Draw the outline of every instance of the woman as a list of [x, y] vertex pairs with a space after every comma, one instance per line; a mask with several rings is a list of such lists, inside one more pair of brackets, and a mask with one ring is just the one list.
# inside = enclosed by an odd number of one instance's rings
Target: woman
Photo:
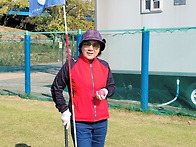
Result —
[[[115, 86], [113, 78], [111, 71], [107, 62], [98, 58], [97, 58], [105, 48], [105, 41], [97, 30], [87, 30], [83, 35], [81, 41], [79, 45], [79, 51], [80, 53], [79, 58], [71, 60], [71, 72], [74, 110], [75, 114], [76, 128], [77, 143], [78, 147], [103, 147], [104, 145], [109, 115], [108, 108], [107, 98], [113, 95], [115, 91]], [[70, 116], [72, 111], [71, 107], [72, 103], [70, 98], [68, 106], [66, 104], [63, 95], [63, 91], [66, 86], [68, 86], [69, 93], [70, 95], [70, 83], [68, 67], [67, 61], [62, 67], [56, 76], [53, 83], [51, 88], [52, 96], [57, 108], [62, 114], [61, 118], [63, 122], [63, 125], [67, 125], [67, 130], [70, 123]], [[73, 123], [71, 120], [71, 129], [73, 139], [74, 141], [73, 128]]]

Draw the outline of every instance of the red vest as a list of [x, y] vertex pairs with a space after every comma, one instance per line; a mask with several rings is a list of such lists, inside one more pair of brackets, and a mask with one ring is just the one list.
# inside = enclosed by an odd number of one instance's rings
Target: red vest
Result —
[[71, 71], [72, 79], [73, 97], [75, 116], [75, 120], [78, 121], [84, 121], [93, 122], [101, 120], [108, 119], [109, 118], [108, 105], [107, 99], [101, 100], [97, 99], [96, 96], [96, 91], [100, 90], [102, 88], [106, 87], [109, 70], [106, 66], [101, 63], [96, 57], [92, 63], [91, 63], [81, 54], [79, 59], [72, 68]]

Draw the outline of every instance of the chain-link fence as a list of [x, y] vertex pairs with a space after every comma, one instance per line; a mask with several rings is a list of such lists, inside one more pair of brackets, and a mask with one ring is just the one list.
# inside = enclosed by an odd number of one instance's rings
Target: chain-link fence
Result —
[[[179, 114], [196, 116], [196, 64], [194, 64], [195, 59], [194, 56], [196, 52], [195, 48], [196, 34], [196, 28], [172, 28], [168, 29], [149, 29], [150, 34], [149, 49], [149, 66], [148, 101], [148, 109], [159, 114]], [[114, 78], [116, 86], [116, 93], [112, 97], [108, 99], [109, 105], [113, 107], [121, 107], [133, 110], [140, 110], [141, 104], [141, 81], [142, 39], [142, 30], [115, 30], [111, 31], [107, 30], [100, 30], [102, 35], [106, 40], [106, 48], [103, 52], [100, 58], [105, 59], [110, 65]], [[51, 100], [50, 87], [53, 80], [57, 72], [65, 61], [66, 57], [65, 40], [63, 34], [56, 35], [52, 38], [45, 36], [43, 31], [42, 35], [45, 37], [36, 38], [32, 36], [31, 41], [31, 96], [35, 98]], [[0, 88], [1, 94], [24, 94], [24, 43], [24, 38], [14, 38], [8, 39], [4, 38], [4, 35], [1, 35], [0, 46]], [[69, 33], [69, 44], [72, 58], [77, 56], [76, 46], [77, 34]], [[65, 89], [65, 98], [69, 98]]]

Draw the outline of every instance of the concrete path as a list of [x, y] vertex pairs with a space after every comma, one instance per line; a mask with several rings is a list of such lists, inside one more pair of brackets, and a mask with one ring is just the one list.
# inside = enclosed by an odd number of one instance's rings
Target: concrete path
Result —
[[[53, 81], [56, 75], [56, 74], [60, 69], [62, 65], [61, 63], [55, 63], [51, 64], [33, 65], [31, 67], [31, 95], [36, 96], [42, 98], [47, 98], [51, 99], [51, 95], [50, 88]], [[1, 93], [10, 94], [20, 94], [24, 95], [25, 93], [25, 70], [24, 66], [3, 66], [5, 67], [0, 67], [0, 91]], [[68, 98], [68, 93], [64, 91], [64, 95], [67, 100]]]

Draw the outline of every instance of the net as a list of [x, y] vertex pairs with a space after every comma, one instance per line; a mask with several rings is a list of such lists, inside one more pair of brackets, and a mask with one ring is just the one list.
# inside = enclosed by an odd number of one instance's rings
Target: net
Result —
[[[158, 114], [174, 114], [187, 115], [196, 117], [195, 109], [196, 111], [196, 68], [194, 62], [194, 57], [196, 45], [194, 44], [196, 37], [196, 28], [170, 28], [168, 29], [149, 29], [150, 33], [149, 66], [148, 111], [157, 113]], [[52, 81], [66, 59], [65, 44], [65, 40], [63, 34], [57, 34], [52, 38], [48, 37], [44, 32], [30, 34], [31, 36], [39, 34], [44, 35], [37, 37], [31, 37], [31, 95], [25, 95], [25, 77], [24, 73], [25, 69], [24, 64], [24, 37], [19, 39], [17, 37], [12, 39], [4, 37], [5, 35], [1, 33], [0, 48], [0, 94], [14, 94], [19, 95], [24, 98], [44, 100], [51, 100], [50, 88]], [[136, 110], [141, 111], [141, 78], [142, 30], [100, 30], [103, 37], [107, 40], [106, 47], [100, 58], [105, 59], [110, 65], [114, 78], [116, 86], [116, 92], [110, 99], [108, 97], [109, 107], [124, 108], [131, 110]], [[76, 45], [76, 34], [69, 33], [69, 44], [72, 58], [77, 56]], [[68, 99], [67, 89], [65, 89], [64, 94], [65, 98]]]

